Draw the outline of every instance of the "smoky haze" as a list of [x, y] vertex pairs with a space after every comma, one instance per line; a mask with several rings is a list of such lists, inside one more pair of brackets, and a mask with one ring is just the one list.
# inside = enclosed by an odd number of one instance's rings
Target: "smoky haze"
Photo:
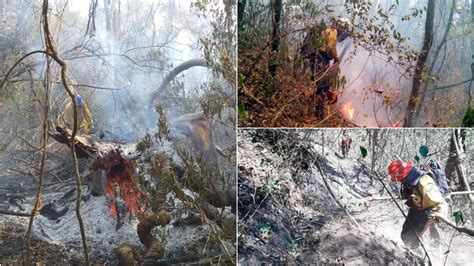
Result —
[[[402, 126], [412, 88], [414, 69], [424, 40], [428, 0], [410, 0], [404, 1], [388, 0], [358, 1], [371, 4], [368, 10], [358, 9], [351, 4], [345, 5], [346, 2], [359, 2], [337, 0], [315, 1], [308, 0], [299, 2], [283, 1], [286, 5], [283, 16], [284, 20], [282, 27], [283, 36], [289, 44], [292, 57], [296, 59], [301, 44], [306, 36], [308, 27], [312, 25], [329, 24], [332, 18], [347, 18], [351, 23], [352, 37], [337, 45], [339, 55], [345, 50], [340, 67], [346, 82], [342, 89], [337, 106], [346, 118], [358, 126], [379, 127]], [[434, 16], [434, 32], [432, 46], [425, 66], [431, 75], [423, 79], [421, 88], [422, 94], [426, 90], [426, 95], [420, 97], [422, 109], [415, 124], [421, 125], [442, 124], [455, 125], [452, 121], [461, 121], [467, 107], [467, 100], [458, 101], [468, 96], [468, 89], [465, 83], [444, 89], [442, 87], [469, 79], [471, 75], [470, 64], [471, 41], [470, 16], [471, 0], [459, 1], [436, 1]], [[262, 21], [266, 21], [268, 29], [272, 28], [270, 19], [264, 20], [263, 12], [251, 11], [257, 7], [247, 8], [252, 15], [249, 24], [260, 22], [260, 26], [264, 28]], [[374, 27], [390, 33], [382, 37]], [[312, 3], [315, 11], [306, 8], [304, 3]], [[380, 39], [388, 40], [392, 46], [386, 44], [380, 45]], [[353, 117], [348, 117], [347, 109], [353, 110]], [[259, 1], [265, 5], [269, 5], [269, 1]], [[406, 59], [408, 54], [412, 55], [410, 59]], [[257, 35], [255, 42], [260, 42]], [[454, 10], [451, 20], [450, 12]], [[352, 8], [349, 12], [347, 6]]]
[[[108, 138], [135, 141], [140, 138], [149, 130], [156, 129], [157, 114], [147, 108], [151, 93], [159, 87], [164, 76], [176, 66], [185, 61], [196, 58], [204, 58], [203, 38], [211, 36], [212, 32], [211, 24], [217, 19], [212, 16], [203, 16], [201, 11], [193, 5], [195, 1], [174, 1], [170, 0], [156, 1], [113, 1], [92, 1], [98, 4], [94, 7], [87, 1], [57, 1], [51, 3], [50, 26], [62, 57], [68, 63], [71, 84], [85, 86], [75, 86], [76, 91], [84, 97], [93, 115], [97, 130], [105, 132]], [[232, 85], [219, 74], [215, 73], [209, 68], [193, 67], [177, 76], [155, 103], [162, 105], [169, 121], [183, 114], [202, 111], [200, 105], [212, 85], [220, 88], [230, 97], [234, 97]], [[41, 1], [27, 2], [18, 0], [10, 1], [22, 28], [18, 28], [23, 39], [22, 48], [23, 53], [43, 48], [40, 23]], [[52, 89], [53, 98], [52, 109], [55, 117], [54, 124], [61, 124], [64, 105], [70, 100], [62, 86], [55, 66], [55, 83]], [[37, 66], [32, 74], [37, 81], [44, 77], [43, 58], [37, 55]], [[215, 7], [221, 10], [225, 7], [221, 3]], [[14, 79], [21, 80], [23, 76], [19, 75]], [[184, 97], [181, 103], [176, 99]], [[1, 7], [8, 11], [8, 7]]]

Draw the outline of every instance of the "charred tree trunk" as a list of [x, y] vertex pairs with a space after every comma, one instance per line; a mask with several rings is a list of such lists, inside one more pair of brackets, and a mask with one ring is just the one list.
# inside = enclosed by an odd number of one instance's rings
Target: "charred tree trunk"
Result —
[[238, 26], [239, 30], [241, 29], [242, 25], [243, 16], [245, 9], [246, 4], [246, 0], [239, 0], [238, 3]]
[[413, 123], [415, 112], [420, 100], [419, 98], [420, 94], [421, 87], [425, 78], [424, 76], [426, 72], [426, 62], [431, 49], [433, 38], [433, 34], [435, 11], [435, 0], [429, 0], [428, 4], [426, 20], [425, 29], [425, 33], [422, 50], [420, 52], [416, 66], [414, 75], [413, 80], [412, 89], [408, 105], [404, 123], [404, 127], [413, 127]]
[[[456, 0], [452, 0], [450, 12], [445, 32], [443, 38], [440, 43], [435, 50], [433, 58], [427, 73], [429, 75], [433, 74], [433, 70], [437, 61], [442, 48], [445, 46], [450, 32], [456, 8]], [[424, 102], [427, 94], [427, 90], [429, 89], [429, 86], [425, 86], [425, 88], [422, 94], [420, 101], [416, 110], [415, 119], [416, 120], [419, 116]], [[434, 75], [438, 75], [440, 71], [437, 71], [439, 72]]]
[[269, 64], [269, 71], [272, 77], [274, 77], [276, 73], [277, 63], [276, 61], [279, 48], [280, 44], [280, 24], [282, 8], [282, 0], [274, 0], [271, 2], [272, 8], [272, 23], [273, 27], [272, 38], [272, 43], [271, 45], [272, 53]]

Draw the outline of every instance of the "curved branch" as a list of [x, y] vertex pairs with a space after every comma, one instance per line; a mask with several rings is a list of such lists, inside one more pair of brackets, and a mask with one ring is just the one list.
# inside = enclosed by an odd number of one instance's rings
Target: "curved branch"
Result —
[[474, 78], [470, 78], [472, 79], [465, 80], [457, 83], [444, 86], [440, 87], [434, 88], [434, 90], [441, 90], [450, 88], [460, 85], [470, 82], [474, 79]]
[[41, 53], [47, 55], [52, 56], [51, 54], [45, 51], [41, 50], [37, 50], [28, 53], [19, 59], [10, 69], [5, 76], [0, 85], [0, 91], [3, 90], [8, 80], [9, 76], [16, 67], [25, 59], [30, 56], [34, 54]]
[[151, 98], [149, 104], [149, 109], [152, 110], [154, 101], [165, 89], [174, 78], [182, 72], [192, 67], [198, 67], [196, 66], [205, 67], [211, 67], [211, 65], [205, 60], [207, 59], [198, 58], [196, 59], [192, 59], [184, 62], [177, 66], [167, 74], [163, 80], [163, 81], [158, 89], [157, 89], [151, 94]]

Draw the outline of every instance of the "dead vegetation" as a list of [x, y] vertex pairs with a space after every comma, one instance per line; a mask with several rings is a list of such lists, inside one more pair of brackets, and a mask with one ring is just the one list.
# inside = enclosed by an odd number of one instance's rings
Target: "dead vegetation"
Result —
[[[404, 157], [416, 152], [418, 145], [425, 143], [444, 161], [449, 159], [449, 142], [450, 130], [437, 130], [419, 131], [378, 130], [346, 130], [353, 140], [354, 147], [344, 159], [338, 147], [342, 138], [341, 130], [308, 130], [240, 130], [238, 143], [241, 156], [238, 163], [239, 211], [239, 262], [243, 264], [268, 263], [346, 263], [387, 265], [429, 263], [410, 254], [400, 238], [401, 227], [405, 218], [392, 200], [374, 201], [370, 199], [387, 193], [374, 173], [380, 174], [383, 183], [392, 194], [398, 194], [398, 187], [385, 177], [386, 161], [390, 159], [390, 154]], [[464, 212], [466, 234], [460, 234], [455, 230], [441, 223], [437, 225], [441, 238], [441, 245], [437, 248], [429, 233], [422, 238], [433, 264], [448, 263], [468, 263], [470, 257], [465, 253], [472, 248], [469, 234], [472, 230], [472, 206], [466, 194], [453, 195], [452, 210]], [[467, 132], [468, 136], [465, 141], [466, 153], [472, 152], [472, 132]], [[373, 147], [377, 147], [363, 157], [358, 147]], [[462, 181], [452, 178], [452, 189], [460, 189]], [[394, 145], [402, 138], [413, 140], [410, 144]], [[462, 165], [468, 164], [472, 159], [463, 158]], [[404, 203], [396, 201], [406, 213]], [[453, 217], [447, 217], [451, 224]]]
[[[232, 2], [216, 9], [208, 9], [206, 5], [182, 6], [171, 1], [159, 5], [149, 2], [131, 3], [121, 7], [120, 1], [109, 1], [97, 7], [98, 1], [90, 1], [86, 33], [79, 30], [83, 17], [68, 0], [51, 3], [47, 1], [27, 3], [18, 0], [16, 5], [9, 8], [0, 3], [0, 12], [26, 23], [8, 31], [31, 37], [41, 35], [44, 40], [41, 50], [30, 51], [30, 47], [7, 50], [15, 54], [5, 57], [5, 52], [0, 53], [2, 76], [0, 99], [1, 120], [0, 181], [0, 239], [5, 245], [0, 246], [0, 264], [99, 264], [146, 265], [186, 263], [208, 264], [213, 263], [235, 264], [236, 240], [235, 209], [235, 122], [234, 115], [235, 91], [233, 87], [235, 69], [232, 30]], [[198, 32], [193, 32], [194, 26], [185, 34], [194, 52], [207, 58], [198, 60], [214, 67], [186, 87], [180, 65], [173, 67], [170, 51], [178, 51], [172, 32], [148, 26], [139, 33], [129, 30], [145, 20], [154, 25], [157, 11], [166, 13], [168, 7], [170, 12], [191, 14], [193, 18], [206, 14]], [[84, 95], [91, 107], [97, 131], [90, 135], [79, 134], [77, 93]], [[62, 118], [63, 106], [72, 101], [74, 108], [74, 124], [72, 128], [65, 127]], [[154, 87], [143, 90], [144, 79], [149, 84], [160, 84], [158, 107], [149, 109], [149, 100], [155, 101]], [[25, 25], [42, 25], [40, 33], [30, 31]], [[212, 21], [226, 21], [226, 27], [215, 27]], [[117, 22], [119, 16], [131, 24]], [[32, 21], [18, 13], [30, 14]], [[103, 19], [105, 28], [95, 22]], [[162, 81], [163, 72], [171, 73]], [[174, 21], [164, 26], [172, 28]], [[173, 88], [164, 94], [165, 87]], [[2, 26], [9, 23], [0, 19]]]

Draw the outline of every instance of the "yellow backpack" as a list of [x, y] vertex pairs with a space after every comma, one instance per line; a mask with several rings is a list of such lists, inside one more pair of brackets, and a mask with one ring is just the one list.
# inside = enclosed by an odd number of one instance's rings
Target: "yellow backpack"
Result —
[[411, 195], [413, 202], [418, 208], [423, 209], [431, 208], [439, 205], [443, 201], [443, 197], [436, 183], [431, 177], [427, 175], [423, 175], [420, 179], [418, 184], [413, 190], [413, 194]]

